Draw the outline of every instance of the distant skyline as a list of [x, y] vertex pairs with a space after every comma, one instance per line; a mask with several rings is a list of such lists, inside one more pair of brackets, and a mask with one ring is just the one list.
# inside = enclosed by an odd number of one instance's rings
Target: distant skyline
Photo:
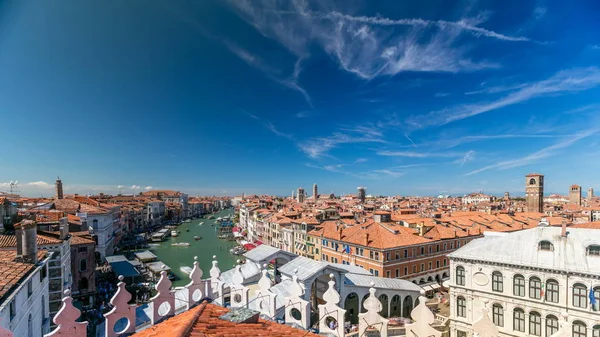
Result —
[[66, 193], [119, 193], [136, 193], [151, 189], [174, 189], [194, 195], [225, 195], [256, 194], [289, 195], [300, 186], [309, 193], [315, 181], [321, 193], [356, 193], [356, 186], [364, 186], [374, 195], [458, 195], [481, 191], [495, 195], [524, 193], [524, 175], [535, 171], [546, 175], [546, 193], [567, 194], [570, 184], [580, 184], [585, 195], [589, 186], [600, 190], [600, 36], [600, 3], [591, 0], [479, 1], [342, 1], [210, 0], [193, 2], [132, 0], [50, 1], [29, 2], [0, 0], [0, 157], [0, 191], [8, 192], [10, 181], [19, 180], [21, 195], [51, 197], [55, 178], [62, 177]]

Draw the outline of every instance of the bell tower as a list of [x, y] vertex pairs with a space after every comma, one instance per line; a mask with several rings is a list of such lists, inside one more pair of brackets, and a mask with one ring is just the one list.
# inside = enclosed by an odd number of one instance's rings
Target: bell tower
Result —
[[526, 183], [525, 190], [526, 194], [527, 212], [536, 212], [543, 213], [543, 206], [544, 184], [544, 175], [533, 173], [526, 176]]

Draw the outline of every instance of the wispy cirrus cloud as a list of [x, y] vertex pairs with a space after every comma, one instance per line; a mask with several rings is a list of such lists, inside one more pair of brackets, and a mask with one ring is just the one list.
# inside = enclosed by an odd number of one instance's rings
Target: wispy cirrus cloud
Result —
[[359, 158], [355, 160], [354, 163], [363, 163], [368, 161], [368, 159], [366, 158]]
[[273, 123], [269, 122], [266, 123], [266, 128], [272, 132], [276, 135], [282, 137], [292, 140], [293, 138], [294, 137], [290, 134], [285, 133], [280, 131]]
[[464, 175], [468, 176], [483, 172], [492, 169], [504, 170], [507, 169], [524, 166], [531, 164], [540, 160], [554, 156], [558, 154], [560, 150], [571, 146], [581, 140], [600, 133], [600, 129], [590, 129], [588, 130], [581, 131], [564, 140], [522, 157], [510, 160], [506, 160], [495, 163], [467, 173]]
[[144, 190], [148, 191], [153, 189], [153, 187], [151, 186], [147, 186], [143, 188], [145, 189]]
[[298, 147], [310, 158], [314, 159], [326, 156], [329, 151], [341, 145], [346, 144], [371, 143], [386, 143], [380, 131], [373, 128], [369, 131], [369, 128], [364, 126], [360, 126], [352, 128], [342, 128], [326, 137], [316, 137], [305, 140], [298, 143]]
[[408, 123], [419, 128], [442, 125], [499, 109], [508, 106], [531, 100], [535, 98], [544, 96], [584, 91], [597, 87], [600, 83], [600, 69], [596, 67], [591, 67], [587, 68], [578, 68], [561, 71], [549, 78], [538, 82], [533, 82], [523, 86], [519, 89], [499, 99], [490, 102], [486, 102], [460, 105], [445, 109], [431, 112], [429, 114], [414, 116], [408, 119]]
[[462, 158], [456, 160], [454, 163], [459, 164], [462, 166], [467, 163], [474, 160], [475, 158], [476, 152], [472, 150], [470, 150], [464, 154]]
[[381, 76], [391, 76], [403, 71], [434, 72], [463, 72], [500, 67], [496, 63], [483, 60], [473, 60], [468, 56], [470, 49], [474, 48], [473, 43], [467, 46], [461, 39], [468, 35], [475, 43], [477, 38], [487, 38], [510, 42], [523, 42], [532, 41], [526, 36], [511, 36], [480, 27], [487, 16], [481, 15], [475, 18], [464, 18], [458, 21], [428, 20], [417, 18], [390, 19], [382, 17], [354, 16], [343, 13], [341, 8], [332, 8], [330, 3], [317, 2], [310, 5], [305, 1], [251, 0], [232, 0], [228, 2], [236, 13], [263, 35], [277, 41], [293, 54], [301, 58], [306, 57], [313, 46], [319, 46], [346, 71], [366, 80]]
[[428, 152], [422, 151], [424, 152], [414, 151], [399, 151], [381, 150], [376, 153], [381, 156], [403, 157], [414, 158], [445, 158], [460, 157], [464, 157], [468, 153], [452, 152]]

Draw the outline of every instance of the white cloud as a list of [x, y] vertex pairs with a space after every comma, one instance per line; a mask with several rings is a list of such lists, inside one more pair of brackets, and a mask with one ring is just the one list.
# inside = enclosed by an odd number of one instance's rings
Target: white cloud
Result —
[[383, 169], [379, 170], [373, 170], [373, 172], [380, 173], [388, 176], [393, 178], [397, 178], [403, 176], [404, 174], [403, 172], [399, 172], [386, 169]]
[[530, 83], [522, 87], [518, 90], [492, 102], [487, 102], [472, 104], [461, 105], [432, 112], [426, 115], [414, 116], [409, 118], [407, 122], [420, 128], [431, 126], [437, 126], [460, 120], [488, 112], [543, 96], [554, 94], [559, 94], [573, 92], [585, 91], [600, 85], [600, 69], [595, 67], [588, 68], [578, 68], [561, 71], [546, 80]]
[[455, 157], [464, 157], [467, 153], [449, 152], [428, 152], [406, 151], [396, 151], [382, 150], [377, 152], [378, 155], [385, 156], [401, 157], [416, 158], [431, 158], [436, 157], [440, 158]]
[[545, 7], [544, 7], [539, 6], [534, 9], [533, 14], [536, 19], [540, 19], [541, 18], [546, 14], [547, 10]]
[[266, 127], [269, 130], [275, 134], [275, 135], [289, 139], [293, 139], [292, 135], [279, 131], [271, 122], [267, 122]]
[[357, 159], [356, 159], [354, 163], [361, 163], [366, 162], [369, 160], [366, 158], [359, 158]]
[[138, 190], [142, 189], [141, 186], [136, 185], [132, 185], [131, 188], [133, 190]]
[[154, 188], [151, 186], [148, 186], [144, 187], [144, 190], [149, 191], [147, 190], [151, 190]]
[[12, 183], [8, 182], [0, 182], [0, 187], [10, 187], [10, 184]]
[[564, 140], [530, 154], [523, 157], [505, 161], [501, 161], [467, 173], [466, 176], [468, 176], [492, 169], [496, 169], [503, 170], [518, 167], [525, 166], [543, 159], [557, 155], [559, 150], [569, 147], [580, 140], [594, 135], [598, 133], [600, 129], [591, 129], [589, 130], [582, 131]]
[[332, 9], [330, 3], [316, 2], [310, 9], [306, 1], [248, 0], [231, 0], [229, 2], [238, 15], [265, 36], [275, 40], [285, 47], [288, 51], [300, 59], [306, 58], [314, 44], [319, 46], [345, 70], [365, 79], [371, 79], [378, 76], [395, 74], [404, 71], [443, 72], [463, 72], [498, 67], [497, 64], [484, 61], [474, 61], [467, 56], [468, 48], [460, 45], [463, 33], [476, 37], [484, 37], [507, 41], [530, 41], [528, 37], [506, 35], [476, 26], [485, 20], [485, 15], [472, 19], [466, 18], [455, 22], [449, 21], [434, 21], [415, 18], [395, 20], [381, 17], [351, 16]]
[[121, 189], [125, 187], [124, 185], [119, 185], [118, 184], [117, 189]]
[[325, 137], [308, 139], [298, 144], [300, 150], [311, 158], [318, 158], [326, 155], [328, 151], [342, 144], [361, 143], [385, 143], [380, 131], [366, 126], [357, 126], [359, 127], [347, 128], [343, 128], [338, 131], [334, 132], [331, 136]]
[[54, 188], [54, 185], [43, 181], [37, 181], [33, 182], [28, 182], [27, 185], [29, 186], [38, 187], [36, 188], [50, 189]]
[[466, 152], [463, 157], [455, 161], [454, 163], [460, 164], [460, 166], [464, 166], [465, 163], [472, 161], [476, 158], [475, 157], [476, 152], [472, 150]]

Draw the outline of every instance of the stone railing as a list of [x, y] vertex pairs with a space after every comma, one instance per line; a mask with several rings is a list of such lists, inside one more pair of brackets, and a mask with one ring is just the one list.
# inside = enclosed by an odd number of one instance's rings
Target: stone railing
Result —
[[[177, 300], [185, 302], [182, 310], [186, 311], [206, 299], [211, 300], [213, 304], [220, 305], [224, 303], [223, 297], [226, 292], [230, 294], [232, 311], [241, 308], [250, 309], [250, 305], [264, 317], [273, 321], [279, 321], [276, 316], [276, 302], [277, 294], [271, 291], [271, 283], [264, 268], [258, 284], [259, 288], [251, 295], [247, 286], [239, 263], [235, 268], [232, 282], [226, 284], [223, 279], [215, 257], [213, 257], [213, 266], [210, 271], [210, 278], [202, 279], [203, 274], [196, 259], [190, 276], [190, 283], [176, 292], [184, 295]], [[140, 324], [136, 312], [137, 306], [129, 304], [132, 295], [125, 289], [123, 277], [119, 275], [118, 289], [110, 301], [113, 309], [105, 314], [104, 337], [114, 337], [131, 334], [149, 325], [153, 325], [175, 314], [175, 289], [171, 289], [171, 283], [167, 277], [167, 273], [163, 269], [160, 279], [156, 285], [157, 294], [149, 301], [150, 323]], [[376, 294], [373, 282], [369, 290], [370, 295], [364, 303], [365, 313], [360, 313], [358, 331], [350, 333], [346, 336], [379, 336], [383, 337], [408, 335], [413, 336], [441, 337], [441, 333], [431, 326], [440, 320], [425, 306], [426, 298], [419, 296], [419, 305], [412, 310], [411, 315], [414, 322], [402, 328], [388, 328], [388, 320], [380, 315], [383, 307]], [[327, 291], [323, 295], [324, 304], [319, 305], [319, 333], [339, 337], [345, 337], [344, 324], [345, 310], [339, 306], [341, 299], [335, 285], [335, 276], [331, 273]], [[57, 327], [44, 337], [85, 337], [88, 322], [77, 322], [81, 312], [73, 306], [69, 290], [65, 290], [62, 307], [53, 319]], [[304, 299], [304, 289], [301, 285], [295, 271], [290, 288], [290, 295], [284, 299], [285, 313], [284, 323], [308, 330], [310, 327], [310, 302]], [[0, 337], [13, 337], [11, 332], [0, 327]]]

